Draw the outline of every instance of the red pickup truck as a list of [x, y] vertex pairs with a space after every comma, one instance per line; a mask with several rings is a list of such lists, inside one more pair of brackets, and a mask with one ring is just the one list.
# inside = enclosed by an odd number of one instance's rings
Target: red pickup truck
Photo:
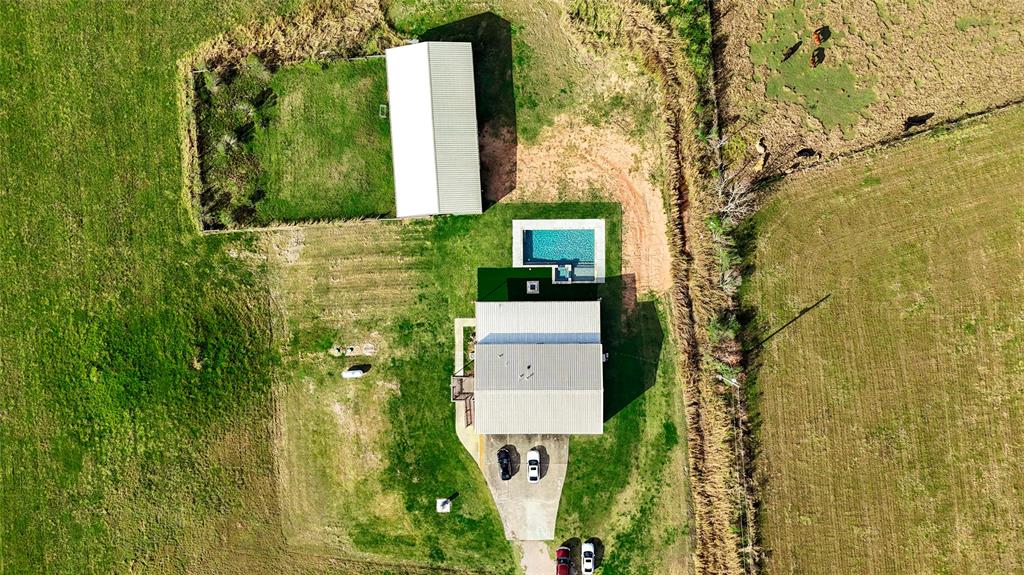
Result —
[[556, 551], [556, 575], [570, 575], [573, 563], [572, 561], [570, 548], [566, 546], [560, 546]]

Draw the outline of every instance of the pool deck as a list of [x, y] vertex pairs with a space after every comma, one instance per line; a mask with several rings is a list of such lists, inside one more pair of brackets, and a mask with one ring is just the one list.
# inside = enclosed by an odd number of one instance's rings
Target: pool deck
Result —
[[538, 219], [534, 220], [512, 220], [512, 243], [513, 267], [551, 267], [554, 276], [554, 265], [548, 265], [533, 263], [523, 264], [523, 232], [529, 230], [567, 230], [590, 229], [594, 230], [594, 279], [587, 281], [577, 281], [572, 283], [604, 283], [606, 270], [605, 259], [606, 246], [605, 223], [604, 219]]

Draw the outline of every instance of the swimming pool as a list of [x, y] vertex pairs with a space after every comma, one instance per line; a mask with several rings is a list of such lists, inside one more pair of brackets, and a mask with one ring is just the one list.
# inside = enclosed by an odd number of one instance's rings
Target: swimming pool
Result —
[[594, 263], [595, 234], [593, 229], [537, 229], [523, 231], [523, 260], [524, 264]]
[[513, 220], [513, 265], [517, 267], [547, 266], [553, 268], [553, 281], [558, 282], [604, 282], [604, 220], [587, 220], [553, 219], [549, 220]]

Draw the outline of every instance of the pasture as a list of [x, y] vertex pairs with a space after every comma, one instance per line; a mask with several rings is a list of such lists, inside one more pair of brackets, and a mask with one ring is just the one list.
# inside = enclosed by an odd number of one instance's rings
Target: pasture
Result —
[[752, 275], [744, 290], [744, 303], [756, 313], [757, 328], [749, 344], [754, 345], [805, 311], [801, 317], [757, 348], [758, 472], [765, 486], [761, 520], [769, 573], [1009, 573], [1024, 570], [1020, 517], [1024, 511], [1024, 439], [1024, 313], [1024, 178], [1020, 172], [1024, 151], [1019, 135], [1024, 123], [1024, 110], [1015, 108], [786, 178], [752, 224]]
[[[716, 25], [719, 92], [726, 134], [739, 133], [727, 150], [732, 160], [742, 158], [762, 136], [770, 153], [787, 167], [797, 149], [809, 147], [828, 156], [860, 148], [904, 131], [904, 122], [911, 116], [932, 114], [931, 123], [980, 111], [1023, 97], [1024, 69], [1016, 64], [1024, 55], [1024, 11], [1020, 4], [989, 0], [967, 3], [954, 0], [876, 0], [868, 3], [845, 0], [767, 0], [756, 2], [728, 0], [716, 4]], [[824, 61], [815, 68], [809, 64], [814, 51], [820, 47]], [[813, 31], [827, 25], [820, 45], [814, 41]], [[796, 50], [786, 59], [787, 49]]]
[[[223, 239], [198, 239], [182, 198], [177, 111], [174, 96], [176, 58], [201, 40], [254, 17], [264, 18], [284, 7], [275, 2], [226, 2], [215, 7], [199, 2], [142, 2], [130, 6], [96, 5], [91, 9], [51, 4], [1, 5], [0, 66], [0, 142], [0, 196], [0, 260], [5, 278], [0, 289], [0, 448], [0, 568], [6, 573], [202, 572], [202, 564], [276, 515], [266, 471], [272, 460], [266, 424], [270, 413], [271, 368], [276, 360], [267, 328], [269, 314], [263, 272], [227, 255]], [[236, 528], [243, 508], [246, 528]]]

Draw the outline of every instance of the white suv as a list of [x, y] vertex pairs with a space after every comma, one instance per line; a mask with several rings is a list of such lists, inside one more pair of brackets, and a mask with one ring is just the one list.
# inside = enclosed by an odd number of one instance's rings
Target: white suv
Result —
[[527, 469], [528, 473], [527, 477], [529, 483], [537, 483], [540, 479], [540, 452], [532, 448], [527, 454]]

